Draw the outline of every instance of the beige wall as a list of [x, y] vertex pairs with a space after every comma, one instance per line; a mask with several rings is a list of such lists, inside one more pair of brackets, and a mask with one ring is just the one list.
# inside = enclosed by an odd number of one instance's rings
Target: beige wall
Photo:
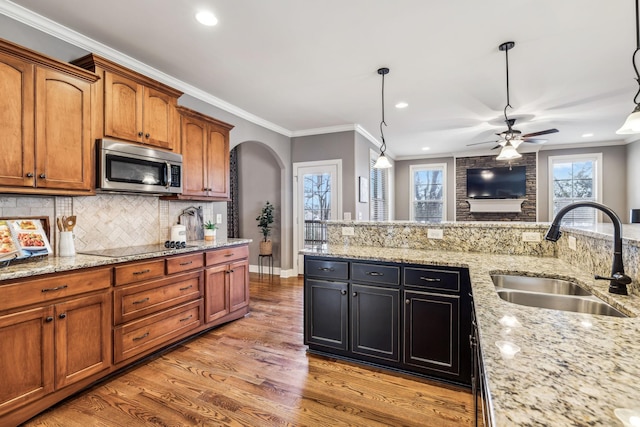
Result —
[[[640, 209], [640, 140], [627, 145], [626, 161], [627, 171], [627, 192], [626, 190], [627, 206], [628, 209]], [[625, 220], [629, 220], [628, 216]]]

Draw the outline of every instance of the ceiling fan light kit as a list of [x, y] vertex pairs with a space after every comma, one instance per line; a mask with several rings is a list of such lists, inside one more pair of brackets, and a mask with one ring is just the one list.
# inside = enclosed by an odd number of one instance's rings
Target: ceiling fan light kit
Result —
[[636, 56], [640, 49], [640, 36], [639, 11], [638, 0], [635, 0], [635, 7], [636, 29], [636, 48], [632, 57], [632, 62], [636, 76], [636, 80], [639, 84], [639, 88], [634, 98], [634, 102], [636, 105], [632, 113], [627, 118], [621, 128], [616, 131], [617, 134], [633, 134], [640, 133], [640, 103], [638, 100], [640, 93], [640, 75], [636, 63]]
[[501, 150], [499, 154], [496, 158], [496, 160], [511, 160], [519, 158], [523, 157], [522, 156], [511, 143], [510, 141], [507, 141], [503, 148]]
[[379, 169], [383, 169], [390, 168], [393, 166], [388, 159], [385, 154], [386, 148], [386, 144], [383, 131], [383, 125], [386, 126], [384, 110], [384, 79], [385, 75], [389, 73], [389, 68], [384, 67], [378, 69], [377, 73], [382, 76], [382, 119], [380, 125], [380, 130], [382, 143], [381, 143], [379, 156], [373, 167]]

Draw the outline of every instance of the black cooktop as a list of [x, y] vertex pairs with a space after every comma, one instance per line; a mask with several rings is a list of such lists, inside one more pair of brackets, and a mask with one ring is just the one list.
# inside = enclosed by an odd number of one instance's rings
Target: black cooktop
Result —
[[[159, 244], [152, 244], [148, 245], [132, 246], [117, 248], [88, 251], [78, 251], [79, 254], [109, 257], [124, 257], [166, 251], [174, 249], [172, 248], [167, 248], [164, 243]], [[188, 245], [186, 247], [192, 247], [194, 246]]]

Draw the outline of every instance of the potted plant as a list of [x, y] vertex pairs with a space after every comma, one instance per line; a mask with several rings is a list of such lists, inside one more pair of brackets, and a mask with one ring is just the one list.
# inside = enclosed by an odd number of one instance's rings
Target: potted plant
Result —
[[216, 224], [209, 220], [203, 225], [204, 229], [204, 237], [205, 241], [214, 241], [216, 237], [216, 232], [217, 228], [218, 228]]
[[272, 255], [272, 242], [268, 238], [271, 232], [273, 221], [274, 223], [274, 206], [268, 200], [262, 209], [260, 215], [256, 219], [258, 222], [258, 227], [261, 231], [264, 238], [260, 243], [260, 255]]

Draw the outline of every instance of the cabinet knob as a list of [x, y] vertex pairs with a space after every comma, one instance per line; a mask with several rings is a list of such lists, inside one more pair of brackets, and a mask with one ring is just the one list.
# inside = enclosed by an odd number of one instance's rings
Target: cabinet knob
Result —
[[34, 174], [30, 172], [29, 171], [26, 175], [26, 177], [30, 178], [34, 177]]
[[149, 138], [150, 136], [149, 132], [148, 134], [147, 132], [145, 135], [146, 138]]
[[357, 297], [357, 292], [353, 292], [352, 295], [353, 297]]
[[347, 293], [348, 292], [344, 289], [343, 289], [340, 291], [341, 295], [346, 295]]
[[412, 302], [408, 299], [406, 299], [405, 302], [406, 305], [410, 305], [410, 302]]
[[39, 176], [40, 179], [45, 179], [46, 177], [47, 176], [43, 173], [42, 172]]
[[53, 317], [51, 316], [49, 316], [45, 318], [45, 322], [47, 322], [48, 323], [53, 321]]
[[141, 137], [143, 136], [143, 132], [141, 130], [139, 133], [138, 131], [138, 136]]
[[61, 313], [59, 316], [60, 319], [63, 319], [67, 317], [67, 314], [65, 313]]

